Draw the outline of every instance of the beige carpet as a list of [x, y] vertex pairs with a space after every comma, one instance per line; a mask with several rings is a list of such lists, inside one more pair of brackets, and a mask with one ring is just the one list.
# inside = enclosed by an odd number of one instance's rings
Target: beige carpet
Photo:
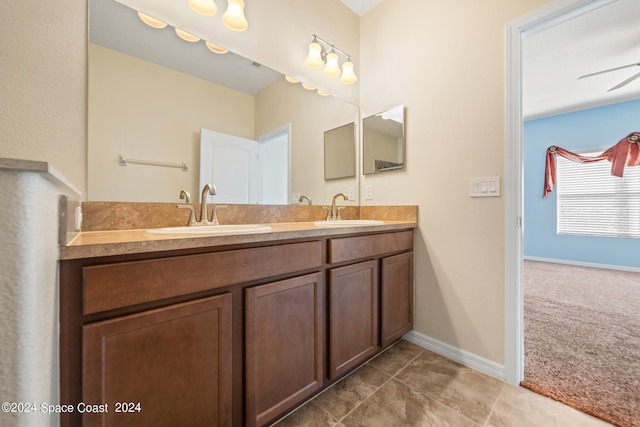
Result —
[[521, 385], [618, 426], [640, 427], [640, 274], [525, 260], [523, 271], [525, 374]]

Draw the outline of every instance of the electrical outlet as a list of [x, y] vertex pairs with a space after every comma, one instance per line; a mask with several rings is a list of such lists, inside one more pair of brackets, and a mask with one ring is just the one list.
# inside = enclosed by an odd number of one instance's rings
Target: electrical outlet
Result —
[[291, 193], [290, 199], [290, 203], [293, 204], [299, 204], [300, 193]]
[[372, 184], [369, 184], [365, 185], [365, 200], [372, 200], [374, 199], [374, 195], [373, 186]]
[[355, 199], [355, 187], [353, 186], [351, 186], [347, 188], [347, 194], [348, 198], [350, 201], [354, 201]]

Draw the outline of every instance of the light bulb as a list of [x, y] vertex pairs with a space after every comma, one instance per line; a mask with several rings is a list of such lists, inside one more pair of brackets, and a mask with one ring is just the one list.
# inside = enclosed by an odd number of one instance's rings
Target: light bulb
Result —
[[189, 42], [196, 42], [200, 40], [200, 38], [196, 36], [178, 28], [175, 28], [175, 31], [178, 36], [182, 39]]
[[318, 88], [317, 93], [321, 96], [328, 96], [329, 94], [329, 93], [323, 90], [319, 89]]
[[206, 40], [206, 45], [208, 49], [217, 54], [224, 54], [228, 52], [228, 49], [222, 47], [211, 42], [207, 41]]
[[216, 14], [217, 10], [217, 6], [214, 0], [189, 0], [188, 2], [190, 7], [197, 13], [203, 15], [208, 16], [212, 16]]
[[141, 20], [146, 24], [154, 28], [159, 28], [157, 29], [165, 28], [168, 24], [164, 22], [138, 11], [138, 15]]
[[315, 69], [321, 68], [323, 64], [322, 53], [322, 48], [319, 43], [313, 41], [309, 46], [309, 52], [307, 57], [305, 61], [305, 65], [310, 68]]
[[338, 55], [332, 51], [326, 55], [326, 64], [323, 73], [326, 77], [330, 77], [331, 78], [336, 77], [340, 75], [340, 69], [338, 63]]
[[306, 83], [302, 83], [302, 87], [307, 90], [315, 90], [315, 87], [312, 86]]
[[244, 31], [248, 27], [248, 23], [244, 15], [244, 0], [228, 0], [228, 6], [223, 16], [223, 21], [226, 26], [231, 29], [235, 31]]
[[357, 81], [357, 77], [353, 70], [353, 64], [349, 59], [343, 64], [342, 69], [342, 76], [340, 77], [340, 81], [342, 84], [349, 85], [354, 83]]
[[290, 76], [286, 75], [285, 74], [285, 79], [290, 83], [299, 83], [299, 80], [296, 79]]

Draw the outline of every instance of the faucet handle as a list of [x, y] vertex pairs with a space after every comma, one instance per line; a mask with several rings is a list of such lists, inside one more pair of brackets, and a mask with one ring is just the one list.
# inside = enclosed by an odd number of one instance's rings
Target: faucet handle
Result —
[[181, 190], [179, 196], [180, 199], [185, 200], [185, 202], [187, 205], [190, 201], [190, 193], [185, 190]]
[[217, 209], [222, 208], [226, 208], [229, 206], [227, 205], [214, 205], [213, 210], [212, 216], [212, 220], [211, 222], [215, 225], [220, 225], [217, 216]]
[[331, 207], [327, 206], [321, 206], [322, 208], [323, 209], [327, 211], [326, 221], [327, 220], [328, 222], [331, 218]]
[[189, 209], [190, 213], [188, 222], [188, 226], [194, 225], [197, 221], [196, 216], [195, 209], [192, 205], [184, 204], [177, 204], [176, 207], [182, 209]]

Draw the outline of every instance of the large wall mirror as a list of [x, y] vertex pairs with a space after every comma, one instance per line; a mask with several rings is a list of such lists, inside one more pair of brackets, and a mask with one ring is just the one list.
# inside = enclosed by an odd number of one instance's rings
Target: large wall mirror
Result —
[[[322, 203], [329, 203], [332, 195], [352, 187], [358, 188], [358, 176], [336, 181], [326, 181], [324, 175], [324, 131], [360, 120], [358, 107], [332, 96], [323, 96], [286, 81], [283, 74], [233, 53], [217, 54], [207, 48], [204, 41], [190, 43], [179, 38], [170, 24], [162, 29], [149, 27], [140, 20], [136, 11], [114, 0], [89, 0], [88, 129], [88, 201], [178, 202], [181, 189], [188, 191], [193, 202], [198, 202], [200, 186], [200, 149], [201, 129], [262, 143], [278, 132], [285, 132], [289, 141], [284, 160], [280, 159], [278, 169], [287, 168], [286, 179], [277, 178], [286, 186], [286, 196], [277, 203], [296, 203], [300, 194]], [[136, 163], [135, 159], [163, 164], [158, 166]], [[130, 161], [122, 166], [121, 155]]]
[[366, 117], [363, 121], [363, 174], [371, 174], [385, 172], [403, 169], [405, 164], [404, 121], [404, 106], [400, 105], [383, 112]]

